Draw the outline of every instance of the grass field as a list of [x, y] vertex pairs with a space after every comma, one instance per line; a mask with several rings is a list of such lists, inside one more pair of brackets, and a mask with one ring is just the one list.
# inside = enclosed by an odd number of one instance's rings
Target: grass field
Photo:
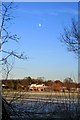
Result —
[[[5, 91], [3, 89], [2, 94], [6, 99], [9, 103], [10, 102], [14, 109], [17, 114], [15, 116], [15, 113], [11, 113], [11, 109], [10, 112], [11, 118], [14, 118], [14, 120], [23, 120], [25, 119], [30, 120], [34, 118], [35, 120], [39, 120], [37, 119], [39, 118], [43, 120], [46, 120], [50, 118], [50, 120], [53, 119], [58, 118], [63, 119], [61, 118], [65, 118], [65, 120], [69, 119], [70, 117], [71, 119], [72, 120], [79, 120], [77, 119], [80, 114], [80, 103], [77, 102], [77, 99], [78, 93], [72, 93], [56, 92], [32, 92], [16, 91], [9, 91], [11, 90]], [[18, 117], [17, 115], [18, 113]]]
[[65, 100], [66, 100], [66, 101], [71, 99], [72, 101], [76, 101], [78, 97], [78, 93], [74, 93], [62, 92], [33, 92], [29, 91], [31, 92], [17, 91], [12, 91], [6, 90], [8, 91], [4, 90], [6, 91], [3, 90], [2, 92], [2, 96], [8, 100], [10, 101], [11, 100], [48, 100], [46, 101], [50, 100], [48, 101], [52, 100], [56, 100], [60, 101], [63, 100], [61, 101]]

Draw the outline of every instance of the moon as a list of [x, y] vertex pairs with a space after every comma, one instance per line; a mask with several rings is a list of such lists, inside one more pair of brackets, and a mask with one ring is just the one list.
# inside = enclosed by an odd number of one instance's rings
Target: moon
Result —
[[42, 26], [39, 22], [38, 26], [41, 27]]

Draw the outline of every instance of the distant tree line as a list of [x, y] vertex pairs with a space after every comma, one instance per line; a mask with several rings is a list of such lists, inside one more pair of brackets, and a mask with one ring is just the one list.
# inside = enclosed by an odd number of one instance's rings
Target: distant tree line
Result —
[[48, 86], [47, 92], [48, 91], [58, 91], [63, 90], [64, 91], [66, 89], [68, 91], [72, 90], [70, 89], [77, 90], [75, 89], [80, 88], [80, 83], [75, 82], [70, 78], [69, 77], [64, 79], [63, 82], [60, 80], [54, 80], [56, 81], [52, 80], [45, 80], [42, 78], [38, 78], [36, 79], [32, 78], [29, 76], [30, 77], [26, 77], [23, 79], [11, 79], [13, 80], [9, 79], [8, 79], [6, 83], [5, 80], [2, 80], [2, 86], [3, 84], [6, 86], [3, 86], [3, 90], [5, 87], [6, 89], [19, 90], [27, 90], [28, 91], [29, 90], [29, 86], [32, 84], [43, 84], [47, 86]]

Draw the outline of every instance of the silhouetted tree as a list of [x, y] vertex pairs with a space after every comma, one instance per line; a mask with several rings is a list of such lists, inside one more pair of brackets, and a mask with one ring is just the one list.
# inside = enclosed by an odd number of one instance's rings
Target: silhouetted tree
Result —
[[19, 36], [18, 38], [17, 34], [11, 34], [11, 33], [8, 28], [10, 22], [13, 18], [12, 14], [11, 14], [13, 9], [15, 8], [14, 4], [12, 2], [8, 3], [2, 2], [2, 12], [1, 10], [2, 17], [0, 25], [0, 54], [2, 54], [2, 58], [0, 60], [2, 68], [4, 72], [3, 75], [5, 72], [5, 79], [7, 79], [9, 74], [13, 67], [14, 62], [13, 58], [23, 59], [27, 59], [27, 57], [23, 55], [25, 54], [23, 53], [19, 53], [13, 49], [13, 48], [9, 50], [7, 47], [7, 50], [5, 46], [8, 45], [6, 44], [12, 41], [17, 42], [15, 43], [19, 43]]
[[[7, 48], [6, 50], [6, 44], [12, 41], [16, 42], [17, 43], [18, 43], [19, 37], [15, 34], [12, 35], [11, 32], [9, 32], [8, 26], [10, 22], [14, 17], [12, 15], [12, 11], [15, 7], [13, 3], [14, 2], [7, 2], [9, 3], [5, 2], [2, 2], [2, 5], [0, 2], [0, 9], [1, 7], [0, 12], [0, 18], [1, 16], [0, 25], [0, 57], [2, 54], [2, 58], [0, 60], [0, 65], [2, 69], [1, 74], [3, 73], [3, 75], [5, 78], [7, 80], [10, 73], [13, 67], [14, 62], [14, 58], [23, 59], [27, 59], [26, 55], [25, 57], [24, 54], [25, 53], [19, 53], [13, 49], [8, 50], [10, 49]], [[9, 114], [7, 114], [8, 110], [7, 112], [6, 106], [5, 104], [6, 104], [8, 105], [6, 101], [5, 103], [5, 101], [2, 97], [2, 112], [3, 110], [2, 119], [5, 120], [9, 120], [10, 118]]]
[[64, 29], [64, 33], [62, 34], [61, 35], [61, 39], [60, 37], [61, 42], [63, 42], [67, 47], [68, 51], [73, 52], [74, 52], [77, 56], [80, 51], [80, 35], [79, 31], [80, 27], [79, 29], [80, 26], [78, 25], [78, 21], [74, 19], [72, 19], [72, 23], [70, 27], [69, 29], [69, 27], [65, 27]]

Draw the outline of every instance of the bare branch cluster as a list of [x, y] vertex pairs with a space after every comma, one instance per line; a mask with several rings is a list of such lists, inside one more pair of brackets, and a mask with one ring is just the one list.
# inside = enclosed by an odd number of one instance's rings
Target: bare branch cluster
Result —
[[0, 32], [0, 54], [2, 57], [0, 60], [3, 70], [4, 72], [5, 70], [6, 79], [7, 79], [9, 74], [13, 67], [13, 62], [14, 64], [13, 60], [11, 63], [10, 59], [15, 58], [22, 59], [26, 59], [28, 58], [24, 55], [24, 51], [23, 53], [19, 53], [14, 50], [8, 50], [8, 47], [6, 50], [5, 47], [6, 43], [11, 43], [9, 42], [13, 41], [17, 43], [19, 43], [19, 39], [21, 39], [16, 35], [18, 34], [13, 34], [13, 35], [9, 32], [8, 27], [8, 26], [10, 23], [10, 21], [15, 17], [12, 16], [12, 12], [14, 8], [15, 10], [16, 6], [14, 6], [13, 2], [9, 2], [11, 3], [2, 3], [2, 7], [0, 15], [1, 13], [2, 16], [1, 17]]
[[78, 55], [78, 53], [80, 49], [80, 44], [79, 46], [80, 40], [80, 35], [78, 29], [78, 22], [74, 19], [72, 19], [72, 24], [70, 28], [70, 29], [66, 27], [64, 28], [64, 32], [65, 33], [61, 34], [61, 42], [65, 43], [67, 46], [68, 51], [73, 52]]

